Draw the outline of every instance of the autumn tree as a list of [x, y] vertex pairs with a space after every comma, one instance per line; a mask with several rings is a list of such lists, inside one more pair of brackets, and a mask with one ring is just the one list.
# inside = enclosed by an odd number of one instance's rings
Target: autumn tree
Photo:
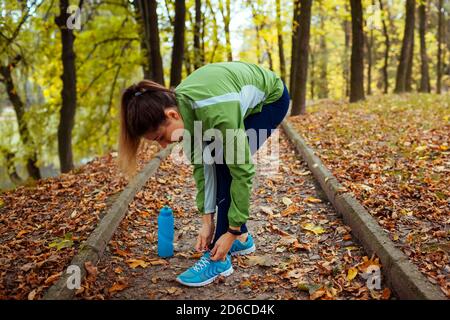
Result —
[[[4, 26], [0, 32], [0, 45], [1, 51], [0, 76], [1, 74], [0, 82], [4, 84], [6, 92], [15, 112], [21, 142], [24, 147], [28, 150], [26, 158], [26, 167], [29, 176], [34, 179], [41, 179], [41, 174], [37, 164], [38, 160], [38, 155], [33, 138], [25, 118], [25, 104], [19, 93], [19, 91], [14, 79], [13, 74], [18, 65], [24, 62], [23, 51], [21, 47], [16, 42], [23, 28], [30, 16], [32, 10], [36, 10], [40, 5], [34, 1], [29, 4], [22, 2], [21, 15], [16, 23], [9, 27]], [[17, 173], [13, 163], [14, 153], [8, 150], [5, 155], [8, 163], [8, 171], [15, 182], [20, 183], [21, 179]]]

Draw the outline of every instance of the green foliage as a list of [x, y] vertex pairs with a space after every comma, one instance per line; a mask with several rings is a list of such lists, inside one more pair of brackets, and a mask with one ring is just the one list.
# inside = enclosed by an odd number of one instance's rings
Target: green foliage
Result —
[[58, 251], [64, 248], [70, 248], [74, 245], [72, 233], [66, 233], [63, 238], [58, 238], [56, 239], [47, 246], [50, 248], [56, 248], [57, 250]]

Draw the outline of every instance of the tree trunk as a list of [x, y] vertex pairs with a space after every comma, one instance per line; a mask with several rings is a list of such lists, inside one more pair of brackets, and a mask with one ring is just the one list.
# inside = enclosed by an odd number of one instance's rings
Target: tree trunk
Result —
[[17, 92], [12, 76], [11, 71], [19, 61], [22, 57], [18, 56], [14, 59], [14, 62], [6, 66], [0, 66], [0, 73], [3, 77], [2, 81], [5, 83], [6, 91], [15, 111], [20, 136], [22, 144], [32, 150], [27, 157], [27, 171], [30, 177], [37, 180], [41, 178], [40, 172], [38, 167], [36, 164], [38, 157], [36, 152], [35, 147], [32, 141], [31, 136], [24, 118], [25, 112], [24, 104]]
[[[319, 48], [320, 53], [319, 56], [320, 58], [319, 63], [320, 73], [318, 81], [318, 98], [321, 99], [328, 98], [328, 94], [329, 94], [327, 77], [328, 61], [328, 54], [327, 49], [326, 38], [324, 32], [320, 33]], [[325, 13], [322, 6], [322, 1], [320, 1], [320, 26], [321, 30], [324, 30]]]
[[352, 32], [352, 44], [350, 82], [350, 102], [354, 102], [365, 99], [364, 92], [364, 43], [363, 22], [362, 5], [361, 0], [351, 0]]
[[184, 54], [185, 26], [186, 11], [185, 0], [177, 0], [175, 3], [175, 15], [173, 45], [172, 55], [171, 72], [170, 87], [174, 88], [181, 82], [182, 74], [182, 67]]
[[294, 81], [296, 82], [295, 89], [293, 93], [291, 115], [306, 114], [306, 92], [308, 68], [308, 57], [310, 33], [311, 15], [312, 0], [301, 0], [300, 15], [299, 35], [298, 42], [298, 54], [299, 62]]
[[[390, 39], [386, 21], [390, 18], [389, 13], [384, 11], [383, 4], [382, 0], [379, 0], [380, 8], [380, 9], [382, 13], [382, 18], [383, 32], [385, 39], [384, 63], [382, 70], [384, 83], [384, 93], [387, 94], [388, 92], [389, 85], [388, 68], [389, 59], [390, 43]], [[387, 19], [386, 17], [385, 15], [387, 15]]]
[[146, 32], [145, 29], [144, 21], [143, 17], [139, 8], [138, 0], [133, 2], [135, 13], [135, 19], [138, 26], [138, 31], [141, 36], [140, 39], [140, 46], [143, 58], [141, 65], [142, 65], [143, 75], [145, 79], [152, 79], [150, 63], [151, 65], [149, 44], [145, 36], [144, 36]]
[[421, 65], [421, 81], [419, 89], [420, 93], [421, 92], [429, 93], [431, 89], [430, 86], [429, 68], [428, 63], [428, 59], [426, 47], [426, 42], [425, 38], [426, 32], [426, 23], [427, 19], [426, 10], [427, 2], [421, 2], [418, 9], [419, 13], [419, 23], [420, 43]]
[[159, 31], [157, 9], [157, 4], [156, 0], [150, 0], [148, 4], [149, 10], [149, 33], [150, 47], [151, 59], [152, 63], [151, 68], [153, 79], [164, 86], [165, 85], [163, 64], [160, 49], [160, 44]]
[[201, 4], [202, 6], [201, 0], [195, 0], [195, 13], [194, 36], [194, 69], [197, 69], [201, 67], [204, 63], [204, 57], [201, 46], [200, 40], [201, 36], [202, 17]]
[[300, 0], [294, 0], [294, 8], [292, 28], [292, 35], [291, 58], [291, 62], [290, 79], [289, 90], [292, 94], [295, 90], [295, 86], [296, 72], [298, 68], [298, 48], [297, 50], [298, 45], [300, 18]]
[[147, 49], [150, 73], [150, 79], [163, 85], [165, 85], [163, 65], [160, 48], [160, 43], [157, 10], [157, 4], [156, 0], [136, 0], [137, 2], [138, 11], [141, 17], [144, 31], [143, 35], [145, 44]]
[[372, 93], [372, 85], [371, 87], [372, 82], [372, 78], [373, 60], [373, 30], [370, 30], [370, 35], [367, 41], [367, 58], [368, 62], [367, 79], [367, 95], [371, 95]]
[[437, 63], [437, 75], [436, 92], [441, 95], [442, 89], [442, 75], [443, 71], [442, 64], [442, 57], [443, 27], [444, 22], [443, 15], [443, 0], [439, 0], [438, 7], [438, 33], [437, 38], [438, 42]]
[[310, 84], [310, 90], [311, 100], [314, 100], [315, 96], [315, 76], [314, 72], [315, 68], [315, 53], [311, 51], [310, 52], [310, 66], [309, 70]]
[[269, 62], [269, 69], [273, 71], [274, 70], [272, 54], [273, 49], [270, 45], [266, 38], [262, 37], [266, 46], [266, 52]]
[[[346, 18], [343, 23], [344, 34], [345, 38], [344, 54], [343, 65], [343, 76], [345, 84], [345, 97], [348, 97], [350, 93], [350, 79], [349, 74], [350, 76], [349, 57], [350, 57], [349, 53], [350, 49], [351, 33], [351, 23]], [[345, 8], [346, 6], [346, 11], [348, 11], [348, 7], [346, 3]]]
[[284, 52], [283, 39], [282, 27], [281, 16], [280, 0], [276, 0], [276, 23], [277, 27], [278, 45], [278, 49], [280, 65], [280, 76], [284, 83], [286, 80], [286, 68]]
[[408, 83], [411, 84], [412, 57], [413, 53], [414, 37], [415, 11], [415, 0], [406, 0], [406, 18], [405, 25], [404, 34], [400, 58], [398, 67], [397, 71], [395, 92], [398, 93], [404, 92], [409, 89]]
[[61, 172], [64, 173], [68, 172], [74, 168], [72, 146], [72, 132], [74, 125], [77, 101], [75, 56], [74, 47], [74, 43], [75, 37], [72, 29], [67, 28], [66, 22], [69, 18], [67, 11], [69, 4], [69, 0], [60, 0], [59, 5], [60, 15], [55, 18], [55, 22], [61, 31], [62, 49], [62, 56], [63, 72], [61, 76], [63, 85], [62, 92], [62, 105], [60, 111], [60, 120], [58, 128], [58, 147]]

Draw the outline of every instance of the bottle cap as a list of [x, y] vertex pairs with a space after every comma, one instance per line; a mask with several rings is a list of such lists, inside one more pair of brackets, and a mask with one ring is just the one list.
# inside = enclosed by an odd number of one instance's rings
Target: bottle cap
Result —
[[169, 206], [165, 205], [160, 211], [160, 214], [164, 216], [169, 216], [173, 214], [173, 212], [171, 208]]

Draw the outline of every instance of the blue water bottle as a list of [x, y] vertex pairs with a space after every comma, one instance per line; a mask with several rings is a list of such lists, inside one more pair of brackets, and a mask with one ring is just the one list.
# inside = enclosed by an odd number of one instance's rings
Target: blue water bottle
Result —
[[174, 226], [174, 221], [173, 212], [171, 208], [166, 205], [160, 211], [158, 218], [158, 255], [164, 258], [173, 256]]

